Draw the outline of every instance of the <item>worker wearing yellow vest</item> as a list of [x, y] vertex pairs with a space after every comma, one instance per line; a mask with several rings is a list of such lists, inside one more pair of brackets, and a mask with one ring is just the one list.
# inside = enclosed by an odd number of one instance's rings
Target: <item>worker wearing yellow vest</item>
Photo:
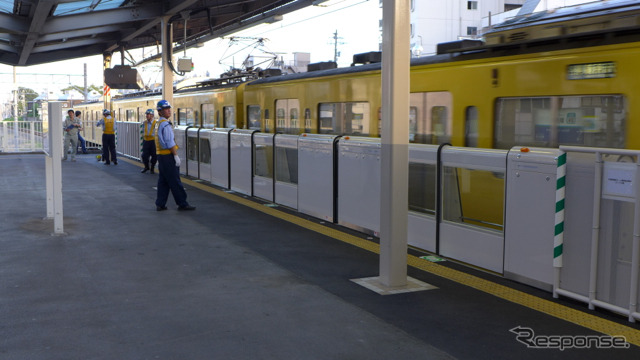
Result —
[[150, 174], [155, 174], [154, 169], [157, 161], [155, 139], [155, 128], [156, 122], [154, 118], [154, 113], [153, 109], [148, 109], [145, 113], [146, 119], [143, 123], [143, 135], [142, 152], [141, 159], [144, 165], [144, 169], [142, 169], [141, 173], [145, 173], [150, 170]]
[[110, 161], [113, 161], [114, 165], [117, 165], [116, 151], [115, 146], [115, 135], [117, 128], [115, 120], [111, 115], [111, 112], [107, 109], [103, 109], [103, 118], [97, 122], [96, 126], [101, 126], [103, 130], [102, 139], [102, 150], [103, 152], [102, 157], [105, 162], [104, 165], [110, 165]]
[[181, 161], [177, 153], [178, 147], [175, 142], [172, 123], [168, 120], [171, 118], [171, 106], [167, 100], [160, 100], [157, 104], [157, 110], [159, 115], [159, 119], [156, 123], [155, 141], [159, 172], [159, 175], [157, 187], [156, 210], [159, 211], [167, 210], [166, 204], [170, 190], [179, 210], [194, 210], [196, 209], [187, 202], [187, 195], [180, 179], [179, 169]]

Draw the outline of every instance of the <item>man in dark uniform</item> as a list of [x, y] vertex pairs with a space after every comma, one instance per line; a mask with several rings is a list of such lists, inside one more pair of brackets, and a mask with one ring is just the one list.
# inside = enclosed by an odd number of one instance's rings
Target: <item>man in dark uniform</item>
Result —
[[160, 117], [157, 123], [155, 137], [156, 150], [159, 170], [159, 175], [157, 187], [156, 210], [159, 211], [167, 210], [166, 203], [168, 199], [169, 191], [171, 191], [179, 210], [195, 210], [195, 207], [189, 205], [186, 192], [181, 182], [179, 173], [180, 159], [177, 153], [178, 146], [176, 144], [174, 138], [173, 127], [169, 119], [171, 116], [171, 106], [167, 100], [160, 100], [157, 104], [157, 110]]
[[142, 153], [141, 158], [144, 165], [144, 169], [142, 169], [141, 173], [145, 173], [150, 170], [151, 175], [155, 173], [154, 170], [157, 160], [156, 154], [155, 135], [154, 136], [156, 122], [154, 118], [154, 113], [153, 109], [149, 109], [145, 111], [146, 121], [142, 123], [143, 129], [143, 136]]

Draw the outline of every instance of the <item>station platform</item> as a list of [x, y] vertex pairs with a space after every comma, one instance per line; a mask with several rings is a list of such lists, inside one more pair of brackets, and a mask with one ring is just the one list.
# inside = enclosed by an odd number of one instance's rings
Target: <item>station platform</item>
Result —
[[[551, 294], [449, 261], [433, 262], [420, 258], [426, 254], [408, 251], [409, 276], [435, 287], [428, 290], [381, 296], [351, 280], [378, 276], [378, 246], [376, 239], [190, 179], [184, 179], [190, 204], [198, 208], [194, 211], [178, 211], [170, 196], [167, 211], [156, 212], [155, 202], [157, 175], [140, 174], [140, 164], [120, 157], [118, 165], [105, 166], [92, 155], [79, 155], [76, 162], [63, 162], [64, 235], [53, 237], [53, 221], [46, 218], [45, 155], [1, 155], [0, 160], [0, 359], [472, 359], [640, 359], [640, 324], [629, 323], [625, 317], [599, 310], [589, 311], [585, 305], [565, 299], [553, 299]], [[626, 341], [614, 344], [614, 336], [624, 336]]]

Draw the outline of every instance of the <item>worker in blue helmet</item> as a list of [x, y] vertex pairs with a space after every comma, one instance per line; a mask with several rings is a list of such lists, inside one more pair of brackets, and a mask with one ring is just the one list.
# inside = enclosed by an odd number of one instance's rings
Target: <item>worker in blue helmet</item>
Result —
[[155, 173], [154, 169], [157, 161], [155, 139], [155, 129], [156, 121], [154, 118], [154, 109], [147, 109], [145, 113], [146, 120], [142, 124], [143, 139], [141, 159], [144, 165], [144, 169], [142, 169], [141, 173], [145, 173], [149, 170], [151, 174]]
[[155, 141], [159, 173], [157, 188], [156, 209], [158, 211], [167, 210], [166, 204], [170, 190], [180, 211], [187, 210], [194, 210], [196, 209], [187, 202], [187, 194], [181, 182], [180, 177], [179, 170], [181, 162], [177, 152], [178, 147], [175, 142], [173, 130], [173, 126], [170, 121], [171, 115], [171, 106], [169, 102], [165, 100], [160, 100], [157, 104], [157, 109], [159, 116], [157, 123], [155, 137]]

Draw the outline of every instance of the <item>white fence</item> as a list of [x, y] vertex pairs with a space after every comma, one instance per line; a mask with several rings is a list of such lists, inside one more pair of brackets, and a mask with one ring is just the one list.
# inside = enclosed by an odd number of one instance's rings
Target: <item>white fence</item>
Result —
[[43, 140], [44, 136], [43, 121], [20, 121], [16, 122], [12, 121], [6, 122], [0, 122], [0, 152], [5, 152], [9, 153], [16, 152], [39, 152], [43, 151]]

